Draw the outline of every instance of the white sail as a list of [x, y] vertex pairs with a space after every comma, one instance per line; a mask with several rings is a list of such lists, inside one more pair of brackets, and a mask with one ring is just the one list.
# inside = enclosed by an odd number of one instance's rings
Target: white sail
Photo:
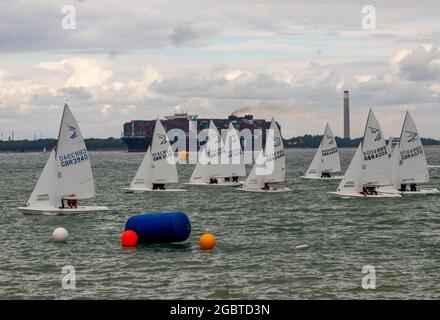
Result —
[[206, 145], [203, 145], [200, 149], [198, 155], [198, 161], [191, 176], [189, 180], [189, 183], [209, 183], [210, 178], [208, 170], [208, 159], [206, 153]]
[[415, 124], [408, 111], [405, 118], [400, 137], [399, 148], [399, 164], [400, 184], [425, 183], [429, 181], [429, 173], [426, 158], [419, 134]]
[[364, 179], [363, 184], [367, 186], [383, 186], [392, 184], [391, 166], [384, 137], [380, 126], [372, 110], [370, 110], [364, 133], [362, 144], [362, 155], [363, 159]]
[[401, 185], [400, 172], [400, 156], [399, 145], [395, 145], [393, 149], [391, 154], [390, 159], [392, 174], [393, 185], [394, 189], [400, 189]]
[[246, 170], [243, 157], [243, 153], [241, 148], [240, 139], [237, 131], [231, 122], [228, 129], [225, 139], [224, 146], [225, 151], [222, 159], [222, 163], [227, 164], [225, 169], [228, 173], [227, 174], [231, 177], [235, 176], [239, 177], [246, 176]]
[[222, 158], [225, 154], [224, 146], [220, 135], [217, 128], [211, 119], [210, 124], [208, 131], [208, 134], [205, 151], [208, 158], [208, 165], [207, 169], [209, 178], [220, 178], [229, 177], [229, 173], [227, 169], [227, 164], [222, 164]]
[[387, 147], [387, 152], [390, 157], [391, 157], [393, 150], [393, 148], [392, 143], [393, 139], [391, 135], [388, 140]]
[[95, 189], [93, 176], [89, 157], [83, 137], [76, 121], [67, 104], [65, 104], [59, 133], [56, 154], [57, 180], [56, 184], [62, 198], [63, 197], [73, 197], [77, 199], [83, 199], [90, 198], [95, 196]]
[[158, 118], [156, 121], [151, 147], [151, 179], [152, 183], [164, 184], [165, 183], [178, 183], [178, 175], [174, 155], [166, 133], [161, 121]]
[[[274, 119], [272, 119], [269, 132], [269, 135], [266, 135], [266, 143], [265, 150], [266, 164], [267, 164], [273, 161], [274, 163], [274, 169], [272, 173], [265, 177], [266, 182], [285, 182], [285, 158], [284, 147], [280, 130]], [[273, 136], [271, 136], [270, 132], [273, 132]]]
[[151, 152], [149, 147], [146, 153], [131, 183], [131, 188], [136, 189], [152, 189], [153, 185], [152, 181], [151, 168]]
[[208, 130], [206, 143], [200, 148], [198, 156], [198, 161], [188, 183], [209, 183], [211, 178], [220, 178], [229, 177], [231, 173], [227, 170], [228, 164], [222, 164], [222, 158], [225, 157], [225, 152], [223, 143], [219, 133], [213, 121], [211, 119]]
[[341, 171], [340, 162], [340, 158], [336, 140], [330, 127], [327, 123], [325, 130], [321, 143], [322, 163], [321, 168], [323, 172], [335, 173]]
[[266, 136], [266, 143], [264, 151], [260, 153], [247, 179], [246, 178], [245, 188], [249, 189], [262, 188], [265, 183], [285, 182], [285, 158], [283, 142], [279, 128], [274, 119], [273, 118], [271, 124]]
[[338, 192], [347, 193], [358, 193], [362, 191], [363, 187], [363, 172], [362, 168], [363, 164], [362, 151], [362, 144], [360, 144], [357, 149], [343, 178], [341, 181], [339, 186], [337, 190]]
[[61, 199], [60, 195], [56, 186], [56, 167], [55, 160], [56, 154], [54, 149], [50, 155], [41, 174], [27, 203], [27, 206], [32, 207], [57, 207], [61, 206]]
[[246, 180], [244, 187], [247, 189], [260, 189], [264, 187], [265, 181], [264, 176], [262, 175], [257, 175], [257, 168], [263, 168], [265, 165], [265, 159], [263, 156], [263, 151], [261, 151], [251, 171]]
[[306, 172], [305, 177], [317, 177], [317, 178], [321, 177], [322, 173], [322, 169], [321, 165], [322, 159], [322, 155], [321, 148], [322, 142], [321, 142], [316, 153], [315, 154], [312, 161], [309, 166], [309, 167]]
[[327, 124], [325, 128], [324, 134], [317, 151], [309, 167], [306, 172], [305, 177], [321, 177], [323, 172], [334, 173], [341, 171], [340, 164], [340, 160], [338, 148], [333, 134], [329, 125]]

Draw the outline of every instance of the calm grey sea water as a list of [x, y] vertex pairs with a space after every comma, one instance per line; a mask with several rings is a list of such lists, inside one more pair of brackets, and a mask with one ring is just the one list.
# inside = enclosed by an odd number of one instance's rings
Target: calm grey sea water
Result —
[[[287, 184], [294, 192], [279, 194], [243, 193], [233, 189], [187, 187], [187, 192], [171, 193], [124, 194], [121, 189], [129, 184], [143, 155], [120, 152], [91, 153], [98, 195], [94, 203], [111, 207], [108, 213], [70, 216], [23, 216], [14, 208], [26, 202], [49, 154], [0, 154], [0, 298], [35, 298], [39, 299], [102, 298], [121, 299], [154, 298], [262, 299], [403, 298], [440, 298], [440, 235], [439, 196], [415, 197], [396, 199], [338, 199], [326, 193], [336, 189], [338, 182], [324, 182], [302, 181], [299, 177], [306, 169], [316, 150], [287, 150]], [[143, 245], [134, 250], [121, 249], [120, 234], [128, 217], [134, 213], [169, 211], [182, 210], [190, 216], [193, 230], [188, 244]], [[74, 265], [77, 274], [76, 291], [63, 290], [61, 286], [61, 268], [65, 265]], [[376, 269], [376, 290], [364, 290], [361, 286], [363, 265], [373, 265]], [[198, 248], [198, 238], [202, 232], [211, 232], [217, 236], [217, 248], [207, 253]], [[70, 232], [69, 241], [63, 245], [51, 242], [51, 232], [59, 225]], [[440, 148], [428, 148], [428, 163], [440, 165]], [[179, 165], [181, 182], [188, 181], [193, 165]], [[430, 169], [432, 186], [440, 188], [440, 169]], [[355, 150], [342, 150], [342, 162], [344, 171]], [[310, 244], [309, 251], [296, 251], [295, 245]]]

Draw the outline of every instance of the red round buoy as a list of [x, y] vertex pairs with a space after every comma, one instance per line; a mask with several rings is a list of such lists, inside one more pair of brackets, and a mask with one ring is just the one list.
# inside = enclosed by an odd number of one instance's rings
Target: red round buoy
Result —
[[121, 235], [121, 243], [123, 247], [133, 247], [137, 245], [138, 238], [137, 233], [131, 230], [125, 230]]

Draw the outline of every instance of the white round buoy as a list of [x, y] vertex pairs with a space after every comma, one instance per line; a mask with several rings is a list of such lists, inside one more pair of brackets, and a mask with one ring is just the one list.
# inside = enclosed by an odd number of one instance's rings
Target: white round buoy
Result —
[[309, 245], [304, 244], [302, 245], [297, 245], [295, 248], [295, 249], [300, 250], [307, 250], [309, 247]]
[[61, 227], [54, 229], [52, 236], [53, 240], [57, 242], [64, 242], [67, 240], [68, 236], [68, 231], [65, 229]]

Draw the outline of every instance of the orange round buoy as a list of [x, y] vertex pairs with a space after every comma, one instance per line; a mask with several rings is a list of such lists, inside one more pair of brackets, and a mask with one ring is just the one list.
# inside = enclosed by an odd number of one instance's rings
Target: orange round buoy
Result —
[[121, 235], [121, 243], [123, 247], [133, 247], [137, 245], [138, 238], [137, 233], [131, 230], [125, 230]]
[[205, 233], [200, 237], [199, 242], [200, 248], [204, 250], [210, 250], [214, 248], [216, 244], [216, 239], [213, 234]]

